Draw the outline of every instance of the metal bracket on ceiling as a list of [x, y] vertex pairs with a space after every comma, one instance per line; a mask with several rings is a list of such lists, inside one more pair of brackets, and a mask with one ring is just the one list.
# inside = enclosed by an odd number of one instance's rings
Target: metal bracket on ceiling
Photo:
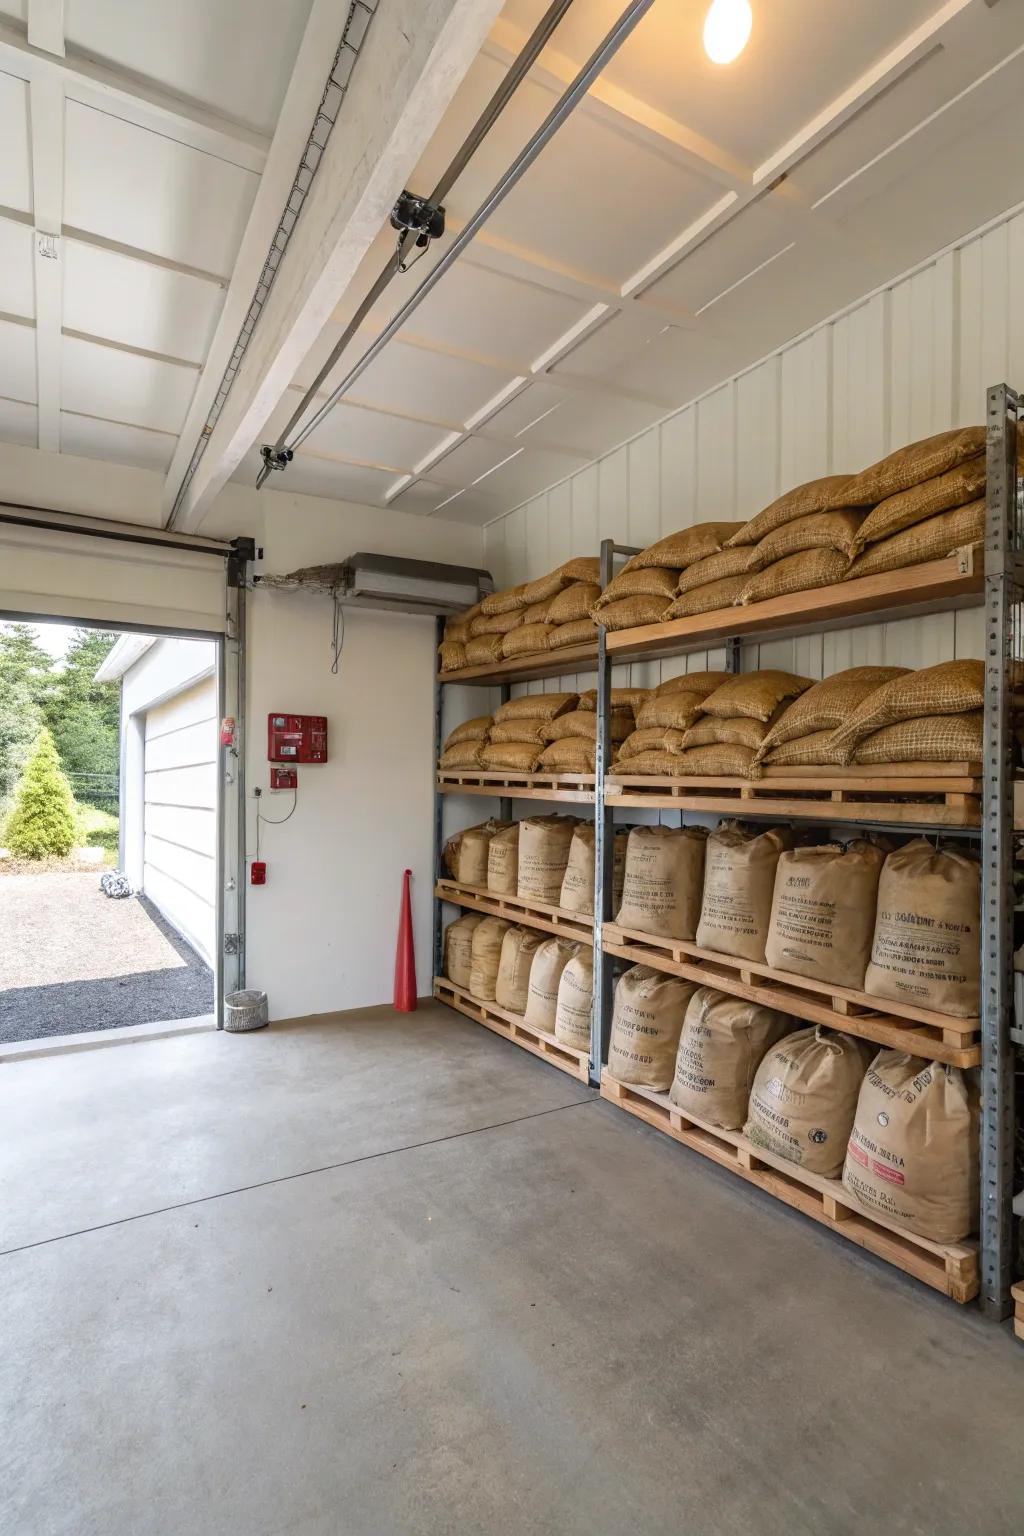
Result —
[[433, 240], [441, 238], [445, 231], [445, 209], [437, 201], [403, 190], [396, 202], [390, 216], [390, 225], [398, 232], [397, 253], [397, 271], [406, 273], [420, 257], [408, 262], [404, 257], [406, 236], [413, 236], [415, 245], [423, 255]]

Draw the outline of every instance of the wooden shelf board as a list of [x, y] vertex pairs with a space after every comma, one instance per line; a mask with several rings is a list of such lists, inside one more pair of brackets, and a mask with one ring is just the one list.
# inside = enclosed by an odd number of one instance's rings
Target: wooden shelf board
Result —
[[597, 638], [591, 644], [565, 647], [559, 650], [540, 652], [487, 664], [438, 673], [438, 680], [443, 684], [499, 685], [503, 683], [515, 683], [595, 670], [597, 665]]
[[435, 885], [435, 895], [444, 901], [537, 929], [555, 935], [593, 946], [593, 917], [568, 911], [559, 907], [509, 896], [505, 896], [445, 878]]
[[589, 1054], [564, 1046], [552, 1035], [526, 1024], [524, 1020], [490, 1002], [483, 1002], [445, 977], [435, 977], [433, 994], [436, 999], [455, 1009], [469, 1018], [585, 1084], [589, 1084]]
[[688, 651], [706, 649], [732, 637], [754, 638], [768, 634], [780, 638], [924, 615], [979, 603], [983, 593], [982, 561], [965, 560], [971, 573], [961, 573], [961, 557], [957, 553], [945, 559], [776, 598], [743, 607], [739, 606], [607, 634], [608, 658], [615, 663], [672, 656]]
[[620, 1083], [603, 1067], [600, 1090], [603, 1098], [838, 1233], [962, 1304], [970, 1301], [979, 1291], [978, 1249], [975, 1243], [940, 1244], [910, 1233], [864, 1211], [838, 1181], [805, 1172], [799, 1166], [751, 1143], [740, 1132], [725, 1130], [680, 1112], [665, 1093]]
[[495, 798], [532, 799], [590, 804], [594, 801], [594, 775], [550, 774], [461, 770], [437, 771], [437, 786], [440, 793], [477, 795]]

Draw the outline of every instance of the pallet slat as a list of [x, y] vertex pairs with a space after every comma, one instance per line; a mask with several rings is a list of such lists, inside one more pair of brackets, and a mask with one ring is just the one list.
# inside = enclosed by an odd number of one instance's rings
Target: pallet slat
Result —
[[843, 1188], [841, 1182], [814, 1175], [751, 1143], [739, 1132], [728, 1131], [680, 1113], [665, 1094], [619, 1082], [604, 1068], [600, 1088], [602, 1098], [769, 1193], [846, 1238], [962, 1304], [971, 1300], [979, 1291], [978, 1249], [973, 1243], [939, 1244], [906, 1232], [865, 1213]]
[[466, 683], [483, 685], [522, 682], [597, 669], [597, 648], [596, 639], [591, 644], [560, 648], [555, 651], [539, 652], [484, 665], [437, 673], [441, 684]]
[[557, 936], [572, 939], [593, 946], [593, 918], [543, 903], [523, 900], [509, 896], [500, 896], [481, 888], [446, 879], [438, 881], [435, 887], [435, 895], [444, 901], [537, 929]]
[[1017, 1339], [1024, 1343], [1024, 1283], [1017, 1283], [1010, 1288], [1014, 1303], [1014, 1315], [1013, 1319], [1014, 1333]]
[[437, 786], [440, 793], [480, 795], [495, 798], [535, 799], [573, 803], [594, 803], [594, 775], [564, 774], [533, 774], [506, 772], [459, 770], [445, 771], [437, 770]]
[[585, 1084], [589, 1084], [589, 1055], [564, 1046], [554, 1036], [527, 1024], [525, 1020], [489, 1002], [480, 1001], [445, 977], [434, 977], [433, 997], [469, 1018]]

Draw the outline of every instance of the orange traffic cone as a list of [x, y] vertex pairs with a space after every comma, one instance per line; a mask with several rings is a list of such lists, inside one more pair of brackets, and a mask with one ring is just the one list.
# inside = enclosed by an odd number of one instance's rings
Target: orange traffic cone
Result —
[[417, 990], [412, 922], [410, 887], [411, 871], [407, 868], [404, 872], [402, 901], [396, 955], [393, 1006], [397, 1011], [408, 1012], [415, 1011], [417, 1007]]

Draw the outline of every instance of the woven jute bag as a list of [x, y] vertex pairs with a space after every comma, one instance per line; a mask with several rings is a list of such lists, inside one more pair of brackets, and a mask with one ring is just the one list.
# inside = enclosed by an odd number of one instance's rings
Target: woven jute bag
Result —
[[523, 597], [524, 583], [487, 595], [479, 605], [478, 612], [486, 616], [493, 616], [525, 609], [527, 604]]
[[576, 822], [572, 817], [551, 816], [526, 818], [520, 822], [517, 895], [523, 899], [534, 899], [557, 905]]
[[795, 848], [782, 853], [777, 866], [765, 954], [769, 966], [829, 984], [861, 990], [873, 942], [878, 885], [885, 854], [876, 844], [860, 838], [847, 846], [837, 843]]
[[476, 929], [483, 920], [483, 915], [471, 912], [464, 914], [447, 926], [444, 937], [444, 975], [457, 986], [468, 988], [470, 984], [472, 953], [472, 938]]
[[490, 842], [488, 850], [486, 881], [488, 891], [493, 894], [515, 896], [518, 888], [518, 861], [519, 823], [513, 824], [496, 832]]
[[517, 656], [548, 650], [548, 643], [553, 626], [543, 623], [525, 623], [518, 628], [507, 633], [503, 638], [502, 655], [507, 659]]
[[503, 636], [498, 633], [470, 638], [465, 645], [465, 666], [485, 666], [502, 659]]
[[644, 567], [633, 571], [624, 571], [614, 577], [595, 602], [591, 611], [595, 612], [615, 602], [629, 597], [650, 595], [662, 597], [666, 606], [674, 597], [679, 571], [657, 567]]
[[530, 742], [513, 742], [509, 743], [489, 742], [480, 749], [480, 762], [483, 769], [491, 771], [505, 770], [528, 773], [534, 771], [540, 756], [540, 747]]
[[683, 749], [684, 735], [681, 731], [659, 727], [648, 727], [635, 730], [620, 744], [615, 760], [619, 763], [625, 763], [642, 753], [650, 751], [663, 751], [669, 753], [680, 753]]
[[471, 995], [481, 1001], [495, 1001], [495, 991], [503, 941], [512, 924], [501, 919], [488, 917], [483, 919], [472, 932], [470, 977], [468, 985]]
[[709, 696], [679, 690], [664, 694], [656, 693], [643, 704], [636, 715], [636, 729], [641, 730], [652, 729], [684, 731], [693, 723], [703, 702]]
[[749, 551], [745, 546], [723, 550], [695, 563], [680, 573], [676, 591], [676, 597], [727, 578], [742, 575], [746, 570]]
[[931, 716], [908, 720], [884, 727], [861, 741], [854, 752], [854, 763], [875, 764], [915, 762], [959, 762], [980, 763], [983, 758], [983, 710], [952, 716]]
[[[653, 689], [624, 687], [610, 689], [610, 704], [613, 711], [626, 710], [635, 713], [652, 694]], [[597, 689], [589, 689], [580, 694], [578, 706], [580, 710], [592, 711], [596, 709]]]
[[441, 670], [446, 672], [458, 670], [467, 665], [467, 648], [465, 642], [446, 639], [442, 641], [438, 648], [439, 661]]
[[608, 1059], [608, 1069], [612, 1077], [623, 1083], [665, 1091], [671, 1086], [678, 1044], [687, 1005], [696, 988], [695, 984], [668, 976], [652, 968], [640, 965], [623, 972], [615, 989]]
[[634, 595], [612, 603], [603, 608], [592, 610], [592, 617], [601, 626], [609, 630], [618, 630], [642, 626], [659, 622], [666, 614], [669, 603], [665, 597], [649, 595]]
[[727, 547], [756, 545], [768, 534], [790, 522], [813, 513], [841, 508], [851, 505], [844, 499], [843, 492], [851, 478], [848, 474], [822, 477], [805, 483], [785, 493], [741, 526], [727, 542]]
[[983, 453], [937, 476], [887, 498], [868, 513], [853, 541], [852, 554], [857, 555], [867, 546], [941, 513], [974, 502], [984, 492], [986, 481], [986, 459]]
[[[558, 716], [542, 726], [545, 741], [551, 742], [573, 737], [577, 737], [592, 742], [596, 742], [597, 714], [593, 711], [579, 709]], [[609, 717], [609, 726], [612, 742], [623, 741], [634, 729], [634, 716], [629, 706], [611, 710]]]
[[861, 1087], [843, 1171], [843, 1187], [870, 1213], [937, 1243], [959, 1242], [976, 1229], [980, 1201], [979, 1170], [978, 1100], [975, 1086], [960, 1070], [892, 1050], [881, 1050], [868, 1069]]
[[786, 742], [766, 752], [763, 758], [755, 754], [753, 767], [765, 769], [779, 769], [810, 766], [841, 766], [847, 763], [847, 754], [834, 745], [835, 731], [824, 730], [810, 733]]
[[654, 693], [659, 698], [671, 693], [682, 692], [692, 693], [702, 700], [714, 692], [733, 675], [727, 671], [715, 670], [702, 670], [678, 674], [664, 680], [655, 688]]
[[575, 557], [546, 576], [527, 582], [521, 589], [525, 606], [542, 601], [550, 601], [564, 588], [579, 582], [597, 584], [599, 580], [600, 562], [598, 557]]
[[495, 1001], [498, 1007], [521, 1016], [525, 1013], [528, 997], [530, 973], [534, 956], [544, 941], [544, 936], [538, 932], [519, 927], [513, 927], [504, 935], [503, 939], [495, 988]]
[[684, 776], [735, 777], [745, 778], [751, 776], [755, 748], [735, 743], [714, 743], [684, 750], [680, 758], [680, 771]]
[[472, 622], [470, 629], [471, 638], [492, 635], [504, 635], [521, 626], [524, 620], [524, 615], [521, 609], [495, 614], [480, 613]]
[[585, 1051], [590, 1049], [591, 1022], [593, 991], [593, 949], [581, 946], [562, 973], [559, 983], [554, 1030], [556, 1039], [562, 1044], [576, 1050]]
[[548, 639], [548, 650], [560, 650], [571, 646], [584, 645], [596, 641], [597, 628], [593, 620], [588, 617], [557, 625], [552, 629]]
[[741, 716], [768, 722], [783, 702], [795, 698], [812, 686], [812, 680], [777, 669], [763, 669], [731, 676], [712, 693], [705, 698], [700, 706], [701, 713], [721, 718]]
[[489, 842], [497, 832], [507, 827], [509, 823], [491, 819], [486, 822], [469, 828], [453, 835], [445, 844], [443, 851], [443, 860], [453, 879], [460, 883], [480, 887], [486, 886]]
[[654, 776], [680, 776], [682, 772], [682, 752], [650, 748], [640, 752], [626, 760], [618, 763], [614, 771], [619, 774]]
[[482, 764], [482, 750], [484, 743], [478, 740], [458, 742], [443, 752], [438, 766], [443, 771], [480, 768]]
[[851, 558], [857, 533], [864, 519], [863, 511], [845, 509], [811, 514], [788, 523], [768, 535], [755, 546], [749, 555], [746, 570], [751, 573], [760, 571], [773, 564], [796, 553], [817, 548], [831, 549]]
[[533, 604], [523, 610], [523, 626], [540, 623], [551, 622], [547, 617], [550, 604], [547, 600]]
[[544, 748], [538, 760], [538, 766], [542, 771], [582, 774], [594, 774], [596, 765], [596, 742], [580, 737], [565, 737], [554, 741]]
[[546, 619], [549, 624], [557, 626], [589, 618], [590, 611], [600, 596], [600, 587], [598, 583], [576, 582], [560, 591], [547, 605]]
[[962, 1018], [976, 1018], [980, 1009], [980, 865], [976, 857], [956, 851], [935, 849], [925, 838], [918, 838], [887, 856], [880, 876], [871, 958], [866, 970], [864, 991], [874, 997], [886, 998]]
[[450, 616], [445, 621], [443, 636], [445, 641], [464, 643], [469, 638], [472, 620], [476, 617], [479, 611], [479, 604], [463, 613]]
[[745, 573], [727, 577], [690, 589], [674, 599], [665, 616], [666, 620], [689, 617], [730, 607], [735, 605], [749, 578]]
[[959, 548], [978, 546], [984, 540], [986, 523], [986, 501], [981, 499], [916, 524], [872, 545], [851, 564], [843, 580], [849, 580], [946, 558]]
[[754, 1077], [744, 1134], [750, 1142], [802, 1167], [807, 1172], [833, 1179], [841, 1174], [863, 1079], [872, 1056], [866, 1044], [849, 1035], [816, 1026], [791, 1032], [771, 1047], [763, 1057]]
[[489, 714], [481, 717], [474, 717], [462, 723], [450, 732], [445, 741], [444, 746], [444, 751], [461, 742], [486, 740], [492, 724], [492, 718]]
[[579, 953], [581, 946], [578, 942], [557, 938], [550, 938], [542, 941], [534, 953], [531, 965], [525, 1014], [525, 1023], [549, 1033], [553, 1033], [556, 1021], [558, 995], [561, 977], [567, 965]]
[[500, 705], [494, 714], [495, 724], [518, 718], [526, 718], [542, 721], [549, 720], [576, 708], [578, 697], [576, 692], [546, 692], [513, 698]]
[[849, 568], [849, 557], [834, 549], [817, 548], [788, 556], [747, 579], [736, 601], [743, 606], [766, 601], [789, 594], [834, 585], [842, 580]]
[[[595, 831], [592, 823], [584, 823], [575, 828], [558, 904], [562, 909], [589, 916], [594, 915], [595, 873]], [[617, 910], [622, 897], [627, 846], [629, 834], [627, 828], [615, 831], [613, 842], [613, 868], [612, 911]]]
[[986, 428], [978, 426], [952, 429], [902, 447], [853, 477], [844, 489], [844, 506], [875, 506], [898, 493], [943, 474], [985, 451]]
[[931, 715], [964, 713], [984, 708], [984, 666], [980, 660], [961, 659], [946, 662], [905, 674], [870, 693], [836, 731], [835, 746], [851, 755], [864, 738], [887, 725]]
[[649, 567], [658, 567], [680, 571], [720, 551], [726, 543], [743, 525], [734, 521], [710, 521], [693, 525], [666, 536], [632, 557], [623, 569], [626, 573]]
[[899, 667], [863, 666], [844, 670], [816, 683], [789, 704], [779, 719], [773, 722], [758, 750], [758, 758], [763, 759], [775, 748], [787, 742], [815, 733], [834, 730], [843, 725], [853, 711], [872, 693], [884, 684], [906, 674], [909, 669]]
[[704, 874], [707, 834], [704, 828], [692, 826], [673, 828], [661, 826], [635, 827], [629, 834], [626, 851], [623, 889], [615, 920], [622, 927], [651, 935], [693, 941], [700, 912]]
[[737, 830], [721, 828], [708, 837], [702, 907], [695, 940], [701, 947], [755, 961], [764, 961], [776, 871], [779, 857], [792, 843], [792, 833], [787, 828], [773, 828], [756, 836]]
[[670, 1099], [682, 1112], [727, 1129], [735, 1129], [743, 1125], [755, 1072], [765, 1052], [792, 1026], [788, 1018], [774, 1010], [703, 986], [693, 993], [687, 1006], [675, 1060]]
[[492, 725], [489, 735], [489, 741], [494, 744], [529, 743], [540, 749], [545, 743], [547, 739], [543, 733], [548, 721], [518, 717]]
[[683, 734], [683, 747], [687, 750], [694, 748], [719, 744], [739, 745], [754, 750], [761, 746], [769, 729], [769, 723], [745, 716], [725, 717], [721, 718], [711, 715], [698, 718]]

